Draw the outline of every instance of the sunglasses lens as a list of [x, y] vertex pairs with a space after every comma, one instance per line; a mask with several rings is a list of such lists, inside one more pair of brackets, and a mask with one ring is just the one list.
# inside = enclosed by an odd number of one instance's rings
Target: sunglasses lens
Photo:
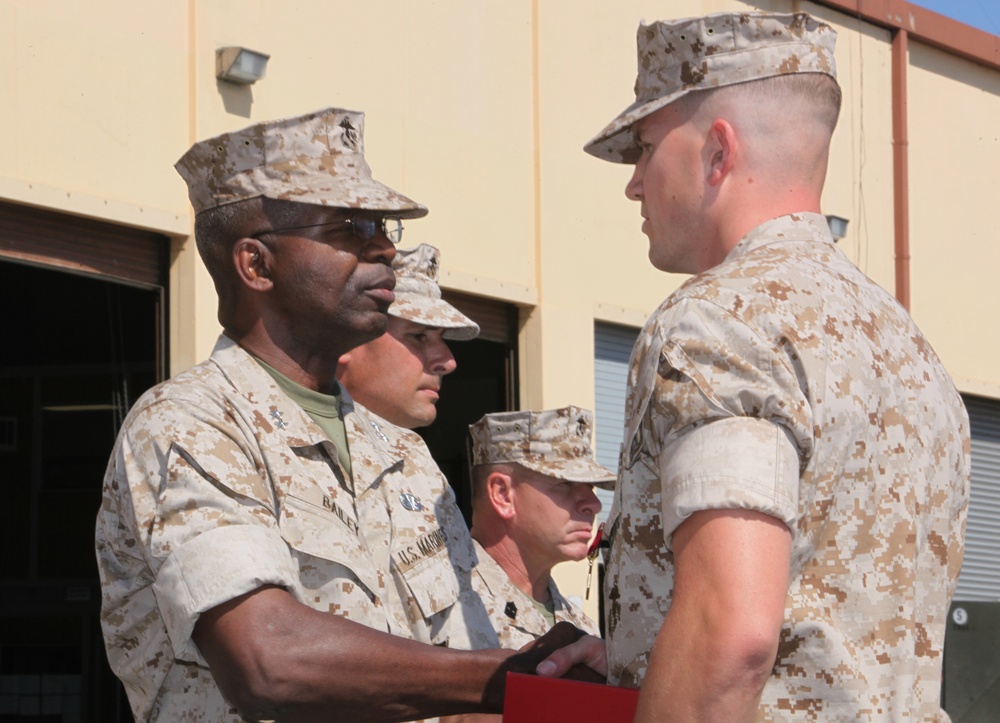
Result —
[[355, 216], [351, 218], [352, 231], [359, 240], [370, 240], [375, 234], [377, 223], [375, 219], [369, 217]]

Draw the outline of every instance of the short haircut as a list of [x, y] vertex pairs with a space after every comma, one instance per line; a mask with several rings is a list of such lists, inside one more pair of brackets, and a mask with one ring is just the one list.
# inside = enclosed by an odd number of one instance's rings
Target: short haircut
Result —
[[472, 500], [474, 501], [480, 498], [484, 492], [486, 487], [486, 482], [491, 473], [497, 472], [511, 476], [515, 476], [516, 471], [515, 467], [521, 467], [513, 463], [500, 462], [498, 463], [489, 463], [473, 465], [471, 468], [471, 474]]
[[257, 234], [269, 228], [276, 228], [296, 225], [299, 216], [309, 205], [263, 197], [258, 197], [208, 209], [198, 214], [195, 219], [195, 240], [200, 255], [214, 283], [219, 299], [219, 320], [225, 326], [235, 301], [238, 288], [231, 255], [234, 243], [240, 239]]
[[752, 107], [767, 103], [776, 103], [785, 108], [795, 102], [811, 109], [814, 119], [832, 134], [836, 126], [842, 105], [842, 91], [838, 82], [830, 76], [822, 73], [791, 73], [703, 91], [692, 92], [675, 101], [684, 111], [693, 113], [699, 106], [716, 98]]

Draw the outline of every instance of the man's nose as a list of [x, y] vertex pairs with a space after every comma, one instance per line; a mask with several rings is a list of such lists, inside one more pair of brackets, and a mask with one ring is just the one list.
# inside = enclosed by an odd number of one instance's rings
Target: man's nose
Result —
[[584, 488], [580, 496], [580, 509], [591, 513], [596, 516], [602, 508], [602, 504], [595, 491], [593, 486], [589, 484], [581, 484], [580, 486]]
[[448, 345], [443, 338], [438, 340], [434, 345], [430, 359], [430, 369], [433, 374], [444, 375], [452, 373], [457, 368], [457, 363]]
[[370, 239], [366, 241], [362, 251], [362, 258], [371, 263], [381, 263], [389, 266], [396, 254], [396, 248], [380, 230]]
[[645, 166], [641, 160], [636, 164], [632, 175], [625, 188], [625, 194], [630, 200], [641, 201], [643, 189], [642, 186], [642, 168]]

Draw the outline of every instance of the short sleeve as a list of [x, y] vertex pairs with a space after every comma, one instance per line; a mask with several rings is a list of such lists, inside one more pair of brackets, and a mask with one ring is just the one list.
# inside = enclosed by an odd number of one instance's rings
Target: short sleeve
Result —
[[[131, 419], [121, 442], [119, 464], [129, 488], [135, 537], [139, 541], [153, 577], [152, 587], [158, 614], [164, 622], [174, 654], [180, 659], [203, 662], [190, 637], [199, 615], [213, 607], [268, 583], [296, 589], [297, 579], [290, 553], [283, 541], [272, 507], [273, 503], [260, 474], [261, 462], [250, 452], [243, 431], [232, 417], [216, 414], [216, 420], [209, 420], [212, 410], [176, 400], [164, 400], [147, 407]], [[133, 605], [142, 605], [141, 598], [134, 598]]]
[[664, 538], [669, 547], [673, 531], [693, 512], [709, 509], [748, 509], [771, 515], [785, 523], [794, 533], [798, 511], [800, 473], [810, 457], [813, 445], [812, 407], [799, 383], [793, 351], [772, 342], [743, 320], [705, 299], [685, 299], [664, 314], [657, 373], [650, 409], [656, 431]]
[[280, 537], [263, 528], [247, 525], [231, 525], [202, 533], [177, 548], [160, 567], [153, 588], [175, 655], [178, 659], [206, 663], [192, 641], [193, 629], [200, 614], [241, 595], [265, 585], [277, 585], [294, 592], [297, 588], [297, 575], [287, 547]]

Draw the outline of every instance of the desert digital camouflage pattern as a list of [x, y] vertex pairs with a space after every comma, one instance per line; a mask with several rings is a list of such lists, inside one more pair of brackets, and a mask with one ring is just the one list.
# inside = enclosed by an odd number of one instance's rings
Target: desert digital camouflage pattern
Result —
[[[503, 569], [478, 542], [474, 541], [475, 549], [479, 562], [474, 571], [473, 580], [474, 588], [486, 607], [499, 640], [500, 647], [517, 649], [539, 637], [550, 629], [549, 621], [537, 608], [532, 598], [515, 585]], [[598, 625], [586, 615], [581, 608], [560, 594], [554, 581], [550, 578], [548, 588], [554, 607], [555, 622], [567, 621], [589, 634], [600, 636]]]
[[[335, 446], [305, 412], [281, 392], [266, 371], [233, 342], [222, 336], [209, 360], [150, 390], [136, 404], [124, 423], [107, 471], [95, 537], [102, 588], [102, 627], [111, 668], [123, 680], [137, 720], [175, 722], [243, 720], [222, 696], [190, 635], [200, 613], [268, 583], [285, 587], [300, 603], [403, 637], [461, 643], [462, 634], [449, 628], [449, 602], [457, 602], [471, 583], [456, 572], [446, 551], [434, 541], [460, 536], [446, 513], [448, 500], [439, 471], [422, 448], [402, 456], [400, 431], [345, 400], [343, 407], [354, 478], [342, 471]], [[419, 621], [408, 619], [404, 588], [419, 592], [424, 584], [435, 589], [423, 596], [428, 614]], [[392, 557], [412, 544], [416, 545], [411, 577], [397, 581]], [[463, 607], [455, 622], [478, 621], [480, 638], [493, 635], [484, 607], [476, 618]], [[422, 500], [424, 508], [403, 504], [403, 494]], [[439, 564], [439, 575], [425, 571]]]
[[834, 245], [823, 215], [798, 214], [769, 221], [743, 238], [722, 264], [689, 280], [659, 307], [641, 332], [630, 363], [619, 480], [606, 528], [610, 531], [605, 584], [610, 682], [634, 687], [642, 684], [652, 643], [670, 605], [673, 580], [671, 534], [690, 513], [706, 509], [754, 509], [781, 519], [792, 531], [791, 579], [777, 658], [762, 697], [758, 721], [827, 721], [948, 720], [939, 706], [946, 615], [960, 569], [969, 490], [969, 425], [963, 402], [930, 345], [895, 299], [863, 275]]
[[568, 481], [596, 484], [609, 487], [615, 480], [615, 474], [595, 461], [591, 445], [594, 415], [588, 410], [573, 405], [558, 409], [538, 411], [499, 412], [485, 415], [469, 428], [473, 446], [473, 464], [517, 463], [540, 474]]
[[264, 122], [196, 143], [174, 166], [188, 185], [190, 199], [196, 213], [230, 203], [261, 197], [325, 206], [381, 212], [401, 218], [418, 218], [427, 214], [427, 208], [372, 178], [371, 170], [364, 157], [364, 116], [363, 112], [334, 108], [329, 108], [300, 116]]
[[440, 252], [436, 247], [426, 244], [422, 244], [412, 249], [398, 249], [392, 263], [396, 277], [395, 300], [388, 310], [390, 315], [429, 326], [444, 329], [444, 338], [458, 340], [468, 340], [478, 336], [480, 329], [477, 324], [443, 299], [438, 282], [440, 266]]
[[637, 31], [638, 71], [635, 86], [636, 100], [584, 146], [587, 152], [602, 159], [620, 163], [635, 163], [640, 152], [631, 131], [634, 123], [688, 93], [792, 73], [823, 73], [836, 78], [834, 54], [836, 32], [829, 26], [804, 13], [788, 14], [760, 13], [719, 13], [706, 16], [640, 25]]
[[470, 533], [459, 508], [453, 491], [419, 434], [395, 426], [356, 403], [349, 402], [351, 408], [362, 411], [361, 418], [366, 419], [368, 435], [387, 459], [397, 460], [398, 474], [391, 474], [378, 481], [378, 497], [391, 518], [391, 535], [387, 536], [383, 528], [373, 527], [361, 529], [384, 569], [389, 569], [398, 594], [393, 599], [400, 601], [414, 639], [436, 645], [468, 650], [499, 647], [487, 609], [472, 587], [472, 571], [477, 562]]

